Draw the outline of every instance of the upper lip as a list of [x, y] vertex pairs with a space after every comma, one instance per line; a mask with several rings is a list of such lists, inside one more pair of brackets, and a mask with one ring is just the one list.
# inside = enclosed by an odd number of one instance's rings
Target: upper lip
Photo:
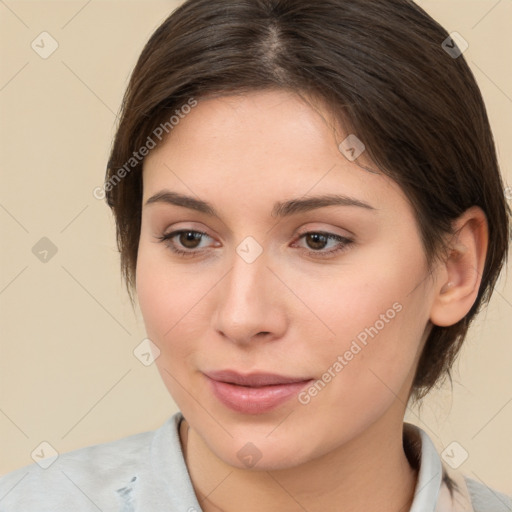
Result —
[[245, 386], [258, 387], [270, 385], [287, 384], [307, 381], [312, 379], [310, 378], [285, 376], [277, 374], [269, 373], [255, 372], [248, 374], [242, 374], [232, 370], [222, 370], [220, 371], [214, 371], [204, 372], [206, 376], [216, 381]]

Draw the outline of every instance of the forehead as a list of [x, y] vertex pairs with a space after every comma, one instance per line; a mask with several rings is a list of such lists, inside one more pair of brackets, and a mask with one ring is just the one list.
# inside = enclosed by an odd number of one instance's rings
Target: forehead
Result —
[[357, 196], [362, 201], [380, 201], [384, 193], [401, 194], [399, 187], [381, 172], [364, 170], [369, 165], [363, 154], [355, 161], [350, 161], [340, 149], [340, 142], [354, 136], [335, 123], [324, 108], [317, 102], [313, 104], [290, 92], [277, 90], [199, 100], [197, 105], [181, 118], [161, 144], [149, 153], [144, 162], [144, 201], [163, 187], [189, 194], [193, 192], [201, 196], [221, 195], [232, 201], [242, 198], [251, 199], [252, 204], [260, 198], [266, 201], [283, 195], [298, 196], [337, 193]]

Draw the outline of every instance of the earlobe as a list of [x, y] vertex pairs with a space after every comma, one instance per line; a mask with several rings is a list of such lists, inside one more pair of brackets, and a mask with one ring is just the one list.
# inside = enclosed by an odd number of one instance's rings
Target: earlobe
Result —
[[435, 285], [435, 294], [431, 309], [430, 319], [433, 324], [440, 326], [449, 326], [455, 324], [467, 314], [473, 305], [477, 297], [482, 277], [488, 245], [488, 228], [486, 216], [480, 207], [474, 206], [462, 214], [454, 223], [454, 234], [448, 244], [448, 253], [444, 260], [438, 273], [439, 278]]

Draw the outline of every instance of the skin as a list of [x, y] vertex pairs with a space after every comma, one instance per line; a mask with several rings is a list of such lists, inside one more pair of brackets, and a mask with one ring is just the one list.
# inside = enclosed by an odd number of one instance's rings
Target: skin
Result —
[[[476, 298], [487, 240], [485, 216], [475, 207], [458, 220], [459, 234], [447, 261], [436, 265], [430, 276], [412, 207], [397, 184], [380, 172], [369, 172], [346, 159], [337, 146], [349, 134], [330, 120], [326, 110], [287, 91], [267, 91], [202, 100], [173, 130], [170, 136], [146, 157], [143, 173], [143, 214], [136, 275], [137, 294], [148, 335], [161, 351], [156, 363], [165, 384], [187, 421], [181, 424], [180, 437], [192, 483], [204, 511], [330, 510], [359, 511], [407, 511], [412, 502], [418, 472], [407, 461], [402, 444], [403, 417], [420, 353], [432, 322], [449, 326], [464, 316]], [[270, 412], [252, 415], [235, 412], [223, 405], [212, 393], [203, 371], [233, 369], [242, 373], [269, 372], [290, 376], [319, 379], [350, 347], [353, 340], [397, 303], [402, 307], [307, 405], [294, 397]], [[274, 202], [332, 193], [345, 194], [372, 205], [373, 210], [352, 206], [329, 206], [279, 219], [271, 215]], [[221, 218], [161, 201], [145, 205], [148, 198], [165, 189], [211, 202]], [[172, 241], [162, 242], [157, 237], [178, 229], [205, 231], [208, 236], [193, 242], [176, 235], [172, 240], [177, 248], [197, 252], [192, 258], [171, 252]], [[333, 233], [353, 240], [342, 251], [321, 258], [328, 251], [342, 246], [335, 240], [320, 242], [299, 236], [307, 232]], [[250, 235], [264, 251], [250, 264], [235, 250]], [[262, 455], [255, 467], [247, 468], [236, 453], [250, 441]]]

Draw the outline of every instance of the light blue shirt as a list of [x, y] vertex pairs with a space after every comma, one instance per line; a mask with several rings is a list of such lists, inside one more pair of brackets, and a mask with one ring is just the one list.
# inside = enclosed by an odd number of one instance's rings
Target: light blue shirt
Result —
[[[36, 463], [12, 472], [0, 478], [0, 512], [181, 512], [202, 512], [194, 491], [180, 445], [179, 424], [183, 417], [179, 411], [166, 421], [159, 429], [130, 436], [116, 441], [83, 448], [60, 455], [45, 470]], [[512, 499], [466, 477], [455, 477], [461, 489], [453, 500], [443, 479], [443, 471], [447, 471], [428, 435], [419, 427], [406, 423], [404, 427], [404, 437], [408, 442], [413, 457], [419, 461], [419, 470], [415, 498], [410, 512], [512, 512]]]

